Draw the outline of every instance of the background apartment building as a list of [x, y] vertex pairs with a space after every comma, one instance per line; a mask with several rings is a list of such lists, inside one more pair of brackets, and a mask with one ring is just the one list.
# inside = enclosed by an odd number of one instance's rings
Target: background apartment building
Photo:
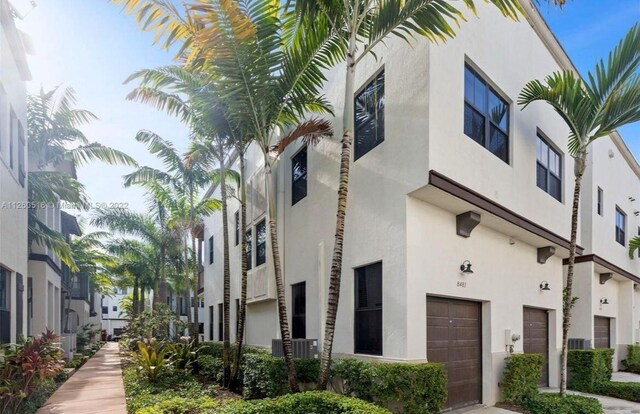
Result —
[[[517, 22], [504, 19], [494, 7], [478, 4], [478, 19], [470, 15], [455, 38], [437, 46], [420, 39], [411, 46], [392, 38], [359, 64], [357, 77], [355, 137], [345, 238], [342, 286], [333, 352], [375, 359], [442, 362], [448, 371], [448, 407], [495, 403], [499, 398], [499, 386], [505, 357], [511, 352], [542, 353], [546, 360], [541, 386], [559, 386], [564, 261], [568, 256], [574, 160], [566, 153], [568, 129], [551, 108], [541, 102], [522, 111], [515, 102], [525, 83], [573, 66], [537, 11], [528, 2], [522, 2], [528, 17]], [[278, 223], [292, 337], [322, 340], [334, 228], [340, 145], [336, 139], [322, 142], [316, 148], [292, 147], [281, 157], [276, 173]], [[639, 227], [629, 197], [639, 199], [637, 163], [616, 139], [603, 138], [592, 150], [588, 191], [607, 186], [607, 222], [596, 223], [582, 215], [579, 254], [598, 252], [625, 271], [603, 286], [611, 291], [605, 296], [620, 298], [603, 315], [614, 318], [627, 329], [640, 318], [630, 280], [638, 277], [638, 264], [627, 259], [625, 248], [615, 249], [614, 202], [625, 212], [627, 232]], [[232, 282], [230, 326], [235, 327], [240, 286], [240, 237], [247, 237], [249, 272], [246, 343], [267, 346], [280, 335], [265, 218], [266, 210], [262, 156], [255, 147], [247, 153], [249, 200], [247, 234], [239, 234], [238, 205], [230, 200], [229, 213]], [[218, 213], [205, 222], [205, 306], [208, 312], [205, 339], [222, 340], [222, 217]], [[344, 67], [329, 72], [325, 92], [337, 115], [342, 113]], [[601, 315], [591, 294], [578, 302], [594, 309], [586, 316], [576, 309], [574, 321]], [[576, 276], [578, 285], [597, 279], [604, 270], [599, 264]], [[615, 340], [621, 345], [639, 340], [627, 333]], [[585, 339], [595, 331], [572, 331]], [[339, 132], [342, 119], [336, 118], [333, 125]], [[602, 165], [601, 156], [616, 167]], [[585, 205], [594, 196], [585, 194]]]
[[27, 208], [26, 158], [27, 96], [25, 83], [31, 77], [26, 58], [24, 35], [15, 25], [12, 9], [7, 0], [0, 0], [0, 232], [1, 236], [0, 241], [0, 342], [12, 342], [28, 332], [27, 303], [27, 259], [28, 255], [27, 240]]

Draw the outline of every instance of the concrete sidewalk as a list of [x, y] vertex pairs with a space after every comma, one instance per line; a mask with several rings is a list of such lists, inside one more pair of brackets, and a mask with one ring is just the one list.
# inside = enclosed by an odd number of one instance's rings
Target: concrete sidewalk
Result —
[[126, 414], [126, 402], [117, 343], [109, 342], [89, 360], [49, 398], [43, 407], [38, 410], [36, 414], [122, 414]]

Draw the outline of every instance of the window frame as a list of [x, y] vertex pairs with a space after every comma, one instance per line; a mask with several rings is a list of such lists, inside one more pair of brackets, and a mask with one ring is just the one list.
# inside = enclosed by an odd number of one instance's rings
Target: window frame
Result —
[[[383, 308], [384, 286], [383, 263], [382, 261], [378, 261], [369, 264], [354, 268], [354, 354], [383, 356], [384, 348], [384, 333]], [[359, 272], [364, 271], [375, 266], [380, 266], [380, 283], [381, 301], [379, 305], [360, 308], [359, 305]], [[380, 348], [372, 351], [364, 349], [359, 343], [359, 337], [358, 320], [359, 314], [368, 313], [372, 312], [380, 312], [379, 343]]]
[[[512, 102], [506, 95], [497, 89], [487, 76], [468, 62], [465, 62], [463, 76], [463, 133], [472, 140], [508, 165], [511, 165], [511, 112]], [[487, 108], [486, 112], [476, 106], [474, 102], [468, 102], [466, 95], [466, 84], [465, 80], [466, 70], [469, 70], [475, 78], [479, 79], [485, 86], [485, 95], [484, 100]], [[483, 142], [481, 143], [477, 141], [471, 136], [464, 132], [465, 119], [465, 113], [464, 108], [468, 105], [471, 110], [483, 117], [484, 121]], [[490, 116], [490, 92], [507, 104], [506, 119], [506, 130], [494, 122]], [[502, 158], [492, 151], [490, 147], [491, 127], [492, 125], [499, 131], [506, 135], [506, 159]]]
[[244, 253], [246, 257], [246, 259], [247, 271], [251, 270], [253, 265], [253, 235], [252, 228], [248, 228], [246, 232], [245, 231], [246, 245], [246, 249]]
[[[292, 156], [290, 160], [291, 166], [291, 204], [292, 206], [296, 204], [303, 199], [308, 195], [308, 155], [307, 146], [305, 145]], [[305, 171], [302, 175], [295, 179], [294, 168], [296, 164], [296, 159], [304, 154], [304, 161]], [[304, 181], [304, 194], [300, 194], [296, 196], [296, 190], [302, 191], [299, 187], [296, 187], [296, 184], [301, 181]]]
[[210, 265], [214, 263], [214, 237], [212, 234], [209, 239], [209, 263]]
[[214, 306], [210, 304], [209, 309], [209, 340], [212, 341], [214, 340]]
[[219, 303], [218, 306], [218, 339], [219, 341], [223, 341], [224, 337], [224, 310], [223, 303]]
[[[291, 285], [291, 337], [294, 339], [306, 339], [306, 281], [296, 283]], [[296, 300], [298, 295], [302, 294], [304, 312], [300, 313], [296, 313]], [[296, 327], [301, 325], [301, 332], [296, 332]]]
[[115, 312], [119, 311], [118, 310], [118, 307], [115, 305], [112, 306], [112, 311]]
[[[561, 203], [563, 203], [564, 182], [563, 178], [564, 174], [564, 161], [563, 163], [564, 154], [560, 151], [557, 148], [539, 129], [536, 135], [536, 186]], [[547, 166], [543, 165], [538, 158], [538, 152], [537, 147], [539, 140], [547, 146]], [[559, 167], [558, 165], [559, 175], [557, 175], [553, 172], [551, 170], [549, 163], [551, 153], [555, 154], [558, 158]], [[545, 177], [546, 188], [542, 188], [537, 181], [537, 170], [539, 166], [546, 171], [546, 179]], [[550, 186], [551, 178], [555, 178], [559, 181], [560, 191], [558, 197], [551, 193]]]
[[240, 212], [241, 211], [237, 210], [234, 215], [235, 225], [235, 246], [238, 246], [240, 241]]
[[[616, 204], [615, 225], [615, 241], [623, 246], [626, 246], [626, 237], [627, 217], [626, 213], [618, 206]], [[618, 228], [618, 217], [621, 216], [624, 228]], [[622, 240], [619, 239], [620, 233], [621, 231]]]
[[601, 216], [603, 216], [604, 208], [604, 197], [603, 190], [602, 188], [598, 186], [597, 189], [597, 205], [596, 203], [597, 209], [597, 214]]
[[[384, 101], [386, 90], [386, 78], [385, 67], [383, 66], [377, 70], [356, 92], [353, 98], [354, 121], [353, 130], [353, 162], [354, 162], [363, 157], [385, 141], [385, 117], [386, 103]], [[381, 109], [377, 107], [379, 106], [376, 102], [376, 120], [378, 119], [379, 110], [382, 112], [382, 134], [377, 133], [378, 125], [376, 121], [376, 136], [382, 135], [382, 139], [376, 140], [376, 143], [363, 152], [359, 152], [358, 139], [358, 132], [363, 125], [357, 125], [357, 102], [360, 97], [370, 86], [374, 85], [378, 82], [381, 76], [382, 90], [382, 94], [383, 104]], [[375, 101], [378, 102], [379, 98]]]
[[[255, 229], [255, 243], [256, 249], [255, 257], [256, 255], [255, 262], [255, 266], [256, 268], [266, 263], [267, 253], [267, 245], [266, 247], [267, 236], [266, 219], [264, 218], [256, 224]], [[264, 229], [265, 238], [264, 236], [264, 242], [260, 243], [258, 241], [258, 230], [263, 225]], [[262, 246], [264, 246], [264, 256], [259, 256], [260, 248]]]

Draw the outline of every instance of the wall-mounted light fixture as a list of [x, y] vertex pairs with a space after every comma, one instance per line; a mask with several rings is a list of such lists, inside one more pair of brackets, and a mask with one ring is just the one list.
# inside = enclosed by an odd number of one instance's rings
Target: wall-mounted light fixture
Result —
[[472, 274], [474, 273], [472, 269], [471, 268], [472, 265], [469, 260], [465, 260], [461, 265], [460, 268], [461, 272], [467, 274]]
[[546, 281], [542, 281], [539, 286], [541, 291], [550, 291], [549, 283]]
[[607, 298], [601, 298], [600, 300], [600, 304], [604, 305], [608, 305], [609, 303]]

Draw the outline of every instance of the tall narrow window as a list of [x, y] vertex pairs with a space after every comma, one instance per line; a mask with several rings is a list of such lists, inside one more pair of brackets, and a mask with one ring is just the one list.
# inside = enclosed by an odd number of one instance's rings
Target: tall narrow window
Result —
[[180, 314], [182, 316], [186, 316], [187, 314], [187, 309], [186, 302], [183, 296], [179, 298]]
[[494, 154], [505, 162], [509, 163], [509, 104], [481, 78], [480, 74], [465, 64], [464, 87], [464, 133]]
[[294, 205], [301, 200], [307, 195], [307, 148], [305, 147], [296, 154], [292, 159], [292, 173], [291, 171], [292, 179], [292, 205]]
[[221, 303], [219, 304], [218, 305], [218, 339], [219, 341], [223, 341], [223, 337], [224, 331], [223, 333], [224, 323], [224, 318], [223, 311], [224, 313], [223, 304]]
[[9, 165], [12, 170], [14, 166], [14, 141], [18, 134], [18, 126], [19, 122], [15, 113], [11, 108], [10, 115], [10, 122], [9, 145]]
[[212, 341], [214, 340], [214, 306], [209, 306], [209, 340]]
[[250, 270], [252, 267], [252, 254], [253, 246], [252, 233], [251, 229], [250, 229], [246, 231], [245, 235], [246, 245], [246, 249], [245, 253], [246, 257], [247, 270]]
[[354, 160], [358, 159], [384, 141], [385, 74], [382, 70], [372, 81], [365, 86], [363, 90], [356, 95], [354, 103], [354, 113], [355, 117], [354, 124], [355, 139], [354, 144]]
[[301, 282], [291, 286], [292, 290], [292, 338], [306, 338], [306, 282]]
[[24, 130], [21, 123], [19, 126], [19, 132], [18, 139], [19, 137], [18, 156], [18, 173], [20, 185], [24, 187], [25, 183], [26, 172], [25, 167], [25, 143]]
[[237, 333], [239, 329], [240, 315], [240, 299], [236, 298], [238, 299], [235, 299], [236, 319], [236, 333]]
[[209, 264], [212, 264], [214, 261], [214, 238], [212, 235], [209, 239]]
[[256, 225], [256, 267], [261, 265], [266, 262], [266, 241], [267, 237], [266, 232], [266, 223], [264, 219]]
[[603, 216], [604, 207], [603, 200], [603, 191], [599, 186], [597, 189], [597, 214], [601, 216]]
[[383, 300], [382, 287], [382, 263], [380, 262], [374, 264], [362, 267], [355, 270], [355, 353], [377, 355], [382, 355], [382, 304]]
[[561, 172], [562, 168], [562, 156], [546, 142], [543, 138], [538, 135], [536, 149], [537, 154], [536, 171], [536, 176], [537, 186], [559, 201], [561, 201], [562, 195], [562, 176]]
[[8, 310], [8, 303], [7, 284], [9, 280], [9, 275], [7, 270], [1, 267], [0, 268], [0, 310]]
[[626, 242], [626, 214], [618, 207], [616, 207], [615, 222], [616, 227], [615, 236], [617, 242], [624, 246], [625, 246]]
[[235, 220], [235, 245], [236, 247], [239, 243], [240, 237], [240, 212], [238, 211], [236, 211], [234, 216]]

